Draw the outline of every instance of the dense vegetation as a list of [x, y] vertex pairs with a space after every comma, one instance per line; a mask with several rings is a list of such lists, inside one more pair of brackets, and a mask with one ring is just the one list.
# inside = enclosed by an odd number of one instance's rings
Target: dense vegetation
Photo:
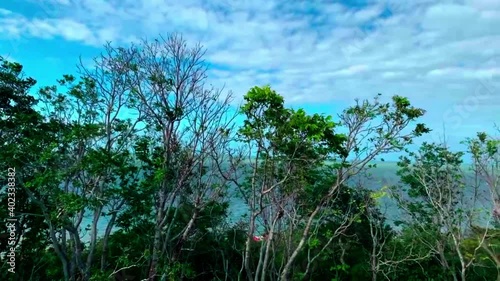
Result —
[[[24, 76], [21, 64], [0, 59], [0, 157], [2, 189], [0, 214], [4, 218], [17, 219], [14, 223], [8, 221], [0, 242], [2, 268], [0, 280], [369, 280], [500, 280], [500, 233], [498, 224], [500, 199], [499, 140], [482, 132], [465, 141], [468, 151], [451, 151], [444, 143], [424, 143], [418, 151], [408, 151], [406, 147], [431, 130], [418, 121], [426, 112], [412, 105], [405, 97], [395, 96], [387, 103], [378, 95], [372, 100], [360, 100], [336, 116], [324, 116], [286, 107], [283, 97], [267, 86], [250, 88], [239, 111], [233, 111], [231, 95], [205, 85], [206, 71], [202, 46], [189, 47], [179, 35], [172, 35], [167, 38], [123, 48], [107, 45], [93, 67], [78, 66], [79, 77], [64, 75], [57, 85], [35, 89], [36, 80]], [[370, 189], [350, 180], [368, 172], [377, 173], [376, 161], [381, 161], [384, 154], [395, 152], [404, 155], [398, 164], [400, 184]], [[230, 199], [237, 195], [249, 207], [246, 216], [235, 223], [229, 223]], [[393, 224], [388, 223], [381, 204], [387, 198], [397, 203], [402, 216]], [[463, 159], [470, 159], [472, 164], [464, 168]]]

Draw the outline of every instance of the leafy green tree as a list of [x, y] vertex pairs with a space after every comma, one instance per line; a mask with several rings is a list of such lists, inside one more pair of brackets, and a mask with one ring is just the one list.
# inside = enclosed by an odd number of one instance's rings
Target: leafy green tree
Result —
[[[395, 96], [392, 103], [382, 104], [376, 98], [373, 103], [364, 101], [346, 110], [339, 116], [340, 124], [333, 122], [332, 118], [319, 115], [308, 116], [303, 110], [285, 109], [283, 98], [268, 87], [253, 87], [246, 96], [242, 111], [247, 118], [239, 133], [242, 141], [250, 145], [251, 155], [255, 158], [246, 189], [246, 196], [251, 212], [245, 259], [245, 267], [249, 281], [253, 279], [249, 256], [250, 252], [251, 236], [254, 232], [256, 217], [275, 207], [274, 215], [267, 223], [268, 239], [262, 244], [269, 248], [275, 222], [284, 217], [301, 218], [297, 221], [289, 221], [283, 224], [284, 229], [295, 233], [300, 229], [302, 235], [288, 242], [286, 260], [277, 274], [281, 280], [287, 280], [292, 270], [292, 265], [310, 237], [311, 227], [329, 217], [334, 216], [328, 207], [335, 202], [336, 196], [346, 180], [369, 166], [369, 162], [382, 153], [402, 150], [404, 146], [411, 143], [413, 138], [429, 131], [423, 124], [417, 124], [414, 130], [406, 134], [402, 133], [410, 123], [424, 114], [422, 109], [412, 107], [407, 99]], [[325, 176], [324, 171], [330, 171], [330, 175], [326, 175], [330, 185], [317, 185], [306, 175], [311, 174]], [[261, 274], [260, 280], [266, 277], [261, 269], [266, 267], [266, 251], [262, 249], [256, 271]], [[333, 132], [340, 125], [347, 127], [349, 133], [344, 135]], [[339, 229], [352, 223], [356, 215], [352, 214]], [[302, 211], [291, 217], [290, 212], [298, 209]], [[379, 125], [374, 126], [373, 121], [380, 121]], [[362, 139], [369, 140], [370, 144], [363, 143]], [[315, 187], [314, 194], [310, 189]], [[295, 224], [300, 228], [294, 229]], [[277, 194], [281, 200], [276, 199]], [[287, 216], [281, 215], [288, 212]]]
[[[300, 188], [310, 185], [312, 179], [311, 175], [315, 170], [319, 169], [332, 153], [341, 153], [344, 136], [334, 133], [335, 123], [328, 117], [317, 115], [307, 115], [303, 109], [293, 110], [285, 107], [283, 98], [269, 87], [253, 87], [244, 97], [246, 103], [240, 108], [246, 118], [243, 125], [239, 130], [239, 140], [248, 145], [251, 151], [249, 160], [252, 164], [248, 180], [245, 185], [240, 186], [244, 196], [251, 211], [244, 257], [247, 275], [249, 279], [267, 280], [271, 257], [271, 248], [277, 232], [282, 232], [283, 227], [292, 227], [292, 223], [284, 221], [284, 217], [289, 216], [290, 211], [299, 206], [294, 198], [308, 192]], [[259, 216], [263, 219], [267, 238], [262, 244], [256, 268], [252, 268], [250, 253], [252, 240], [256, 227], [256, 221]]]
[[[13, 211], [16, 220], [15, 229], [15, 240], [0, 239], [0, 251], [2, 255], [2, 264], [6, 265], [4, 256], [10, 248], [16, 249], [16, 265], [15, 272], [16, 278], [37, 280], [39, 276], [45, 272], [52, 273], [55, 265], [49, 254], [44, 252], [48, 244], [48, 228], [41, 211], [40, 207], [30, 200], [30, 194], [39, 192], [29, 188], [26, 183], [34, 179], [39, 169], [43, 169], [44, 163], [39, 160], [39, 153], [55, 139], [58, 130], [62, 125], [52, 120], [46, 120], [35, 108], [37, 101], [29, 92], [37, 82], [32, 78], [23, 75], [23, 68], [21, 64], [7, 61], [0, 57], [0, 142], [2, 146], [0, 153], [0, 164], [2, 173], [0, 177], [3, 191], [0, 196], [3, 206], [7, 206], [8, 193], [15, 191], [15, 207]], [[14, 190], [7, 185], [7, 173], [10, 169], [15, 170], [14, 180], [15, 186]], [[7, 280], [9, 272], [3, 267], [1, 279]], [[0, 211], [4, 218], [11, 217], [3, 207]], [[3, 237], [7, 238], [10, 233], [4, 233]]]
[[[452, 152], [443, 146], [425, 143], [419, 151], [409, 152], [407, 146], [430, 129], [417, 121], [426, 111], [415, 107], [405, 97], [395, 96], [387, 103], [382, 102], [379, 95], [373, 100], [359, 100], [335, 117], [308, 113], [304, 109], [286, 107], [284, 98], [268, 86], [250, 88], [238, 113], [232, 114], [232, 96], [205, 86], [206, 64], [203, 60], [205, 50], [199, 44], [190, 48], [181, 36], [174, 34], [151, 42], [145, 41], [125, 48], [105, 45], [103, 54], [94, 59], [94, 67], [78, 66], [78, 78], [64, 74], [56, 86], [40, 88], [35, 98], [30, 95], [36, 80], [24, 76], [21, 65], [0, 59], [0, 157], [2, 189], [0, 200], [7, 205], [13, 180], [6, 177], [8, 168], [15, 168], [16, 207], [12, 215], [17, 219], [15, 240], [1, 239], [2, 280], [242, 280], [412, 280], [490, 280], [498, 270], [498, 139], [483, 132], [465, 142], [473, 162], [472, 169], [474, 181], [468, 183], [462, 162], [463, 152]], [[382, 160], [383, 154], [404, 151], [410, 154], [401, 159], [399, 177], [407, 190], [395, 189], [392, 194], [408, 220], [391, 227], [386, 220], [378, 199], [386, 196], [386, 189], [371, 191], [354, 181], [368, 171], [379, 172], [373, 161]], [[236, 192], [249, 210], [239, 222], [227, 216]], [[487, 185], [493, 209], [477, 205], [481, 181]], [[13, 247], [16, 252], [15, 274], [9, 273], [5, 255]], [[2, 208], [0, 214], [8, 218], [10, 209]], [[234, 117], [244, 117], [242, 125], [235, 122]]]
[[[466, 280], [467, 269], [472, 265], [475, 257], [464, 255], [463, 244], [469, 228], [473, 221], [473, 216], [476, 212], [477, 193], [466, 180], [462, 165], [463, 152], [452, 152], [446, 147], [442, 145], [424, 143], [418, 152], [409, 152], [410, 157], [402, 157], [398, 164], [401, 168], [399, 172], [402, 182], [408, 185], [407, 193], [411, 200], [399, 200], [402, 208], [408, 211], [412, 219], [410, 223], [421, 228], [421, 231], [429, 233], [426, 235], [419, 234], [418, 240], [429, 246], [429, 250], [437, 254], [444, 270], [450, 274], [454, 279]], [[447, 254], [449, 250], [456, 255], [457, 259], [451, 259]], [[484, 243], [484, 239], [479, 241], [478, 248]], [[422, 240], [419, 238], [430, 238], [430, 240]], [[467, 194], [473, 194], [471, 199]], [[458, 260], [458, 265], [453, 264]]]

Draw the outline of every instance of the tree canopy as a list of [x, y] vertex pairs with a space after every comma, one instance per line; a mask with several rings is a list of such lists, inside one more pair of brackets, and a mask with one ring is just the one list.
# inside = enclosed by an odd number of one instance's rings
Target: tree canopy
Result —
[[[498, 137], [481, 132], [464, 140], [467, 151], [454, 151], [444, 143], [423, 143], [417, 151], [408, 150], [415, 140], [431, 131], [421, 120], [426, 110], [413, 106], [405, 96], [384, 97], [379, 94], [372, 99], [360, 100], [336, 115], [312, 114], [303, 109], [287, 107], [284, 97], [267, 85], [252, 87], [244, 96], [242, 105], [236, 109], [232, 94], [206, 85], [207, 72], [202, 45], [190, 45], [179, 35], [173, 35], [127, 47], [105, 46], [92, 69], [79, 64], [76, 76], [64, 74], [55, 86], [37, 85], [35, 79], [25, 76], [22, 65], [0, 57], [0, 155], [2, 190], [0, 215], [9, 219], [0, 239], [1, 280], [255, 280], [500, 280], [500, 187], [500, 154]], [[403, 156], [392, 171], [395, 180], [386, 186], [370, 183], [369, 173], [382, 173], [378, 165], [385, 154], [395, 152]], [[235, 203], [243, 211], [241, 218], [234, 214]], [[464, 166], [464, 157], [471, 159], [472, 165]], [[387, 204], [392, 204], [393, 214], [387, 212]]]

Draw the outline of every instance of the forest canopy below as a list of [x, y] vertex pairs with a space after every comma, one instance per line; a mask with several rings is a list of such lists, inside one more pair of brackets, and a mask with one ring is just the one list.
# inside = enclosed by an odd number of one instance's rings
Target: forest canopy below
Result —
[[[53, 86], [35, 88], [36, 80], [24, 74], [22, 65], [0, 57], [0, 112], [1, 218], [7, 218], [6, 227], [0, 232], [1, 280], [245, 280], [249, 281], [284, 280], [495, 280], [500, 281], [500, 140], [495, 136], [480, 132], [463, 140], [465, 151], [454, 151], [444, 143], [425, 142], [415, 151], [407, 148], [431, 131], [421, 120], [426, 110], [413, 106], [405, 96], [394, 96], [387, 100], [379, 94], [372, 99], [361, 100], [334, 116], [307, 113], [304, 109], [286, 107], [284, 97], [267, 85], [248, 89], [240, 107], [235, 111], [232, 94], [206, 85], [207, 65], [203, 58], [205, 51], [201, 45], [190, 46], [180, 35], [173, 35], [125, 47], [106, 45], [91, 67], [80, 62], [77, 68], [78, 77], [65, 75]], [[401, 153], [397, 171], [398, 183], [374, 189], [354, 181], [378, 170], [376, 163], [389, 153]], [[245, 205], [246, 215], [236, 223], [228, 223], [230, 203], [235, 196]], [[389, 224], [382, 203], [387, 198], [393, 201], [401, 217]], [[464, 167], [464, 158], [471, 164]]]

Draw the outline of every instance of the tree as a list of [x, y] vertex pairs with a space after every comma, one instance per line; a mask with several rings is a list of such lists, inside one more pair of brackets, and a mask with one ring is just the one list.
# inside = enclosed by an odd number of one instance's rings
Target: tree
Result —
[[[134, 100], [135, 108], [144, 115], [146, 132], [139, 147], [143, 150], [156, 152], [139, 160], [144, 164], [143, 168], [153, 175], [150, 182], [150, 186], [154, 194], [154, 208], [155, 216], [154, 237], [150, 261], [149, 280], [156, 280], [160, 271], [166, 272], [169, 265], [177, 264], [183, 251], [183, 246], [193, 233], [196, 223], [204, 211], [220, 203], [226, 188], [224, 181], [212, 167], [218, 160], [219, 150], [227, 144], [228, 136], [231, 132], [232, 117], [229, 113], [231, 99], [230, 95], [224, 96], [221, 90], [205, 87], [206, 65], [203, 60], [204, 50], [200, 45], [189, 47], [181, 36], [175, 34], [151, 42], [143, 41], [140, 45], [118, 50], [119, 57], [124, 62], [122, 70]], [[190, 217], [179, 230], [180, 215]], [[174, 274], [182, 276], [182, 271]]]
[[405, 97], [394, 96], [391, 103], [381, 104], [376, 97], [373, 103], [366, 100], [362, 102], [356, 101], [356, 105], [347, 109], [339, 116], [341, 125], [345, 126], [348, 131], [343, 153], [338, 156], [338, 164], [336, 171], [336, 180], [325, 193], [321, 194], [321, 199], [309, 215], [303, 231], [302, 236], [281, 272], [281, 280], [288, 280], [293, 262], [304, 246], [313, 223], [317, 223], [315, 219], [327, 203], [335, 199], [335, 195], [342, 186], [345, 181], [370, 166], [370, 162], [382, 154], [397, 151], [403, 150], [406, 145], [411, 144], [414, 138], [430, 131], [424, 124], [419, 123], [409, 132], [404, 132], [412, 122], [416, 120], [426, 112], [422, 109], [413, 107]]
[[[489, 230], [490, 227], [482, 228], [475, 226], [473, 232], [477, 235], [481, 233], [480, 237], [482, 242], [480, 245], [487, 254], [491, 260], [495, 263], [497, 268], [500, 268], [500, 259], [498, 255], [498, 247], [495, 248], [494, 243], [490, 243], [495, 240], [496, 235], [491, 235], [491, 232], [497, 233], [500, 222], [500, 149], [500, 140], [488, 135], [483, 132], [479, 132], [476, 138], [469, 138], [464, 142], [468, 147], [468, 151], [472, 158], [472, 170], [477, 179], [486, 184], [489, 194], [492, 210], [487, 212], [487, 219], [492, 220], [494, 229]], [[500, 280], [500, 272], [497, 272], [497, 280]], [[480, 220], [485, 218], [477, 217]], [[490, 235], [485, 235], [489, 233]]]
[[371, 277], [372, 281], [376, 281], [380, 273], [384, 271], [384, 266], [388, 266], [385, 256], [387, 248], [386, 244], [390, 243], [393, 234], [389, 226], [385, 222], [385, 218], [379, 208], [379, 200], [387, 194], [383, 187], [382, 190], [378, 192], [369, 192], [365, 199], [365, 210], [364, 214], [368, 222], [370, 238], [371, 238], [370, 261]]
[[[402, 182], [408, 185], [408, 195], [411, 200], [399, 198], [400, 206], [408, 212], [412, 218], [411, 223], [430, 235], [419, 235], [418, 239], [429, 247], [429, 250], [437, 254], [441, 264], [448, 273], [457, 281], [454, 265], [450, 262], [450, 258], [446, 256], [447, 249], [450, 245], [458, 258], [460, 280], [466, 280], [467, 269], [471, 266], [474, 260], [474, 256], [465, 256], [463, 249], [463, 244], [475, 213], [477, 196], [469, 182], [466, 182], [466, 176], [462, 169], [462, 162], [463, 152], [451, 152], [444, 145], [440, 145], [424, 143], [418, 152], [409, 152], [411, 158], [403, 156], [398, 164], [401, 168], [399, 172]], [[484, 241], [484, 237], [476, 247], [476, 252]], [[472, 194], [472, 198], [468, 198], [467, 194]], [[430, 238], [430, 240], [423, 240], [420, 238]], [[486, 231], [483, 236], [487, 235]]]
[[[181, 36], [174, 34], [151, 42], [145, 41], [123, 48], [107, 44], [90, 68], [80, 62], [76, 77], [64, 74], [56, 86], [40, 88], [35, 98], [30, 95], [36, 80], [24, 76], [21, 65], [0, 59], [0, 164], [4, 170], [15, 167], [15, 173], [2, 173], [1, 202], [12, 202], [12, 191], [16, 192], [16, 208], [1, 208], [0, 214], [16, 218], [14, 239], [0, 239], [0, 260], [6, 261], [5, 254], [13, 249], [16, 253], [16, 268], [3, 262], [1, 279], [32, 280], [250, 280], [415, 280], [447, 279], [479, 281], [499, 277], [498, 230], [498, 141], [494, 136], [481, 133], [465, 142], [473, 162], [469, 173], [461, 162], [465, 152], [453, 152], [444, 145], [424, 143], [417, 152], [406, 147], [430, 129], [417, 121], [426, 111], [415, 107], [404, 97], [395, 96], [385, 104], [379, 99], [358, 101], [335, 117], [307, 113], [304, 109], [287, 107], [284, 98], [268, 86], [250, 88], [239, 108], [232, 108], [231, 95], [205, 85], [207, 63], [203, 61], [204, 49], [199, 45], [190, 48]], [[355, 180], [372, 171], [375, 179], [381, 171], [374, 162], [391, 152], [406, 152], [399, 162], [399, 185], [374, 191], [365, 183], [356, 184]], [[392, 194], [404, 216], [393, 225], [386, 219], [378, 200]], [[244, 208], [242, 200], [249, 209], [239, 222], [228, 216], [230, 208]], [[486, 205], [481, 200], [483, 190], [487, 195]], [[235, 117], [243, 117], [243, 123], [235, 122]]]
[[[36, 204], [29, 200], [29, 191], [25, 183], [35, 178], [38, 169], [42, 168], [43, 164], [39, 160], [39, 152], [50, 144], [54, 138], [60, 125], [56, 122], [46, 120], [35, 108], [37, 101], [29, 92], [36, 83], [35, 79], [24, 76], [22, 64], [7, 61], [0, 56], [0, 142], [2, 146], [0, 153], [0, 164], [2, 173], [0, 177], [5, 192], [0, 193], [1, 203], [7, 206], [9, 194], [15, 194], [15, 206], [13, 213], [15, 220], [15, 240], [2, 239], [0, 243], [0, 252], [2, 252], [2, 262], [9, 248], [13, 248], [17, 251], [15, 274], [20, 278], [34, 278], [42, 272], [51, 272], [50, 267], [55, 265], [48, 258], [44, 250], [48, 243], [47, 236], [47, 227], [40, 209]], [[15, 170], [14, 187], [7, 185], [7, 173], [9, 169]], [[2, 208], [0, 214], [6, 218], [10, 216], [6, 208]], [[6, 268], [2, 275], [2, 279], [9, 279], [4, 274], [9, 274]], [[15, 244], [8, 244], [11, 240]], [[37, 193], [36, 189], [31, 191]]]
[[[302, 110], [289, 110], [284, 107], [283, 98], [267, 87], [261, 88], [255, 87], [245, 96], [246, 104], [241, 108], [246, 117], [244, 125], [240, 131], [243, 142], [255, 145], [250, 148], [254, 163], [251, 173], [247, 200], [250, 206], [249, 236], [247, 244], [245, 269], [249, 280], [253, 279], [249, 260], [250, 238], [255, 228], [255, 220], [268, 205], [276, 207], [280, 204], [264, 198], [273, 191], [281, 195], [286, 194], [291, 196], [284, 201], [297, 203], [288, 208], [293, 210], [299, 206], [302, 211], [285, 223], [288, 230], [299, 224], [302, 234], [299, 238], [289, 240], [290, 253], [284, 256], [285, 262], [279, 271], [280, 280], [288, 280], [295, 260], [304, 247], [310, 236], [312, 225], [324, 223], [321, 218], [329, 218], [327, 206], [335, 202], [336, 196], [347, 179], [368, 167], [370, 162], [383, 153], [403, 150], [404, 146], [411, 143], [413, 138], [429, 131], [423, 124], [417, 124], [414, 130], [404, 133], [409, 124], [424, 114], [422, 109], [412, 107], [407, 99], [397, 96], [393, 97], [393, 103], [381, 104], [376, 97], [373, 103], [367, 101], [359, 102], [353, 107], [346, 110], [339, 116], [341, 124], [349, 130], [347, 135], [336, 134], [334, 130], [338, 125], [331, 118], [318, 115], [309, 116]], [[306, 189], [311, 182], [306, 182], [304, 175], [321, 169], [333, 171], [330, 186], [317, 189], [308, 204], [299, 203], [300, 188]], [[340, 231], [346, 224], [342, 224], [338, 229]], [[277, 215], [280, 219], [287, 216]], [[345, 221], [348, 225], [352, 218]], [[373, 124], [376, 120], [380, 124]], [[276, 176], [277, 171], [282, 172]]]
[[[291, 231], [294, 224], [294, 209], [299, 208], [298, 199], [308, 190], [300, 191], [301, 185], [308, 185], [317, 173], [314, 172], [322, 167], [332, 152], [342, 153], [341, 146], [344, 137], [333, 132], [336, 125], [330, 118], [319, 115], [307, 115], [302, 109], [296, 110], [284, 108], [284, 99], [269, 87], [253, 87], [244, 97], [246, 103], [241, 107], [241, 111], [246, 117], [243, 125], [239, 130], [239, 140], [249, 146], [249, 158], [247, 163], [251, 163], [248, 180], [242, 183], [237, 183], [243, 196], [250, 207], [250, 216], [244, 261], [244, 267], [249, 280], [267, 280], [268, 269], [271, 258], [270, 253], [276, 231], [284, 226]], [[256, 269], [251, 268], [251, 260], [250, 253], [253, 235], [256, 229], [256, 221], [258, 217], [262, 218], [267, 237], [262, 246]]]
[[[473, 164], [472, 168], [475, 174], [479, 176], [488, 186], [493, 206], [491, 214], [493, 219], [498, 223], [500, 220], [500, 151], [500, 140], [488, 135], [483, 132], [479, 132], [476, 139], [469, 138], [465, 142], [468, 146], [468, 152], [472, 155]], [[499, 133], [500, 129], [498, 129]]]

